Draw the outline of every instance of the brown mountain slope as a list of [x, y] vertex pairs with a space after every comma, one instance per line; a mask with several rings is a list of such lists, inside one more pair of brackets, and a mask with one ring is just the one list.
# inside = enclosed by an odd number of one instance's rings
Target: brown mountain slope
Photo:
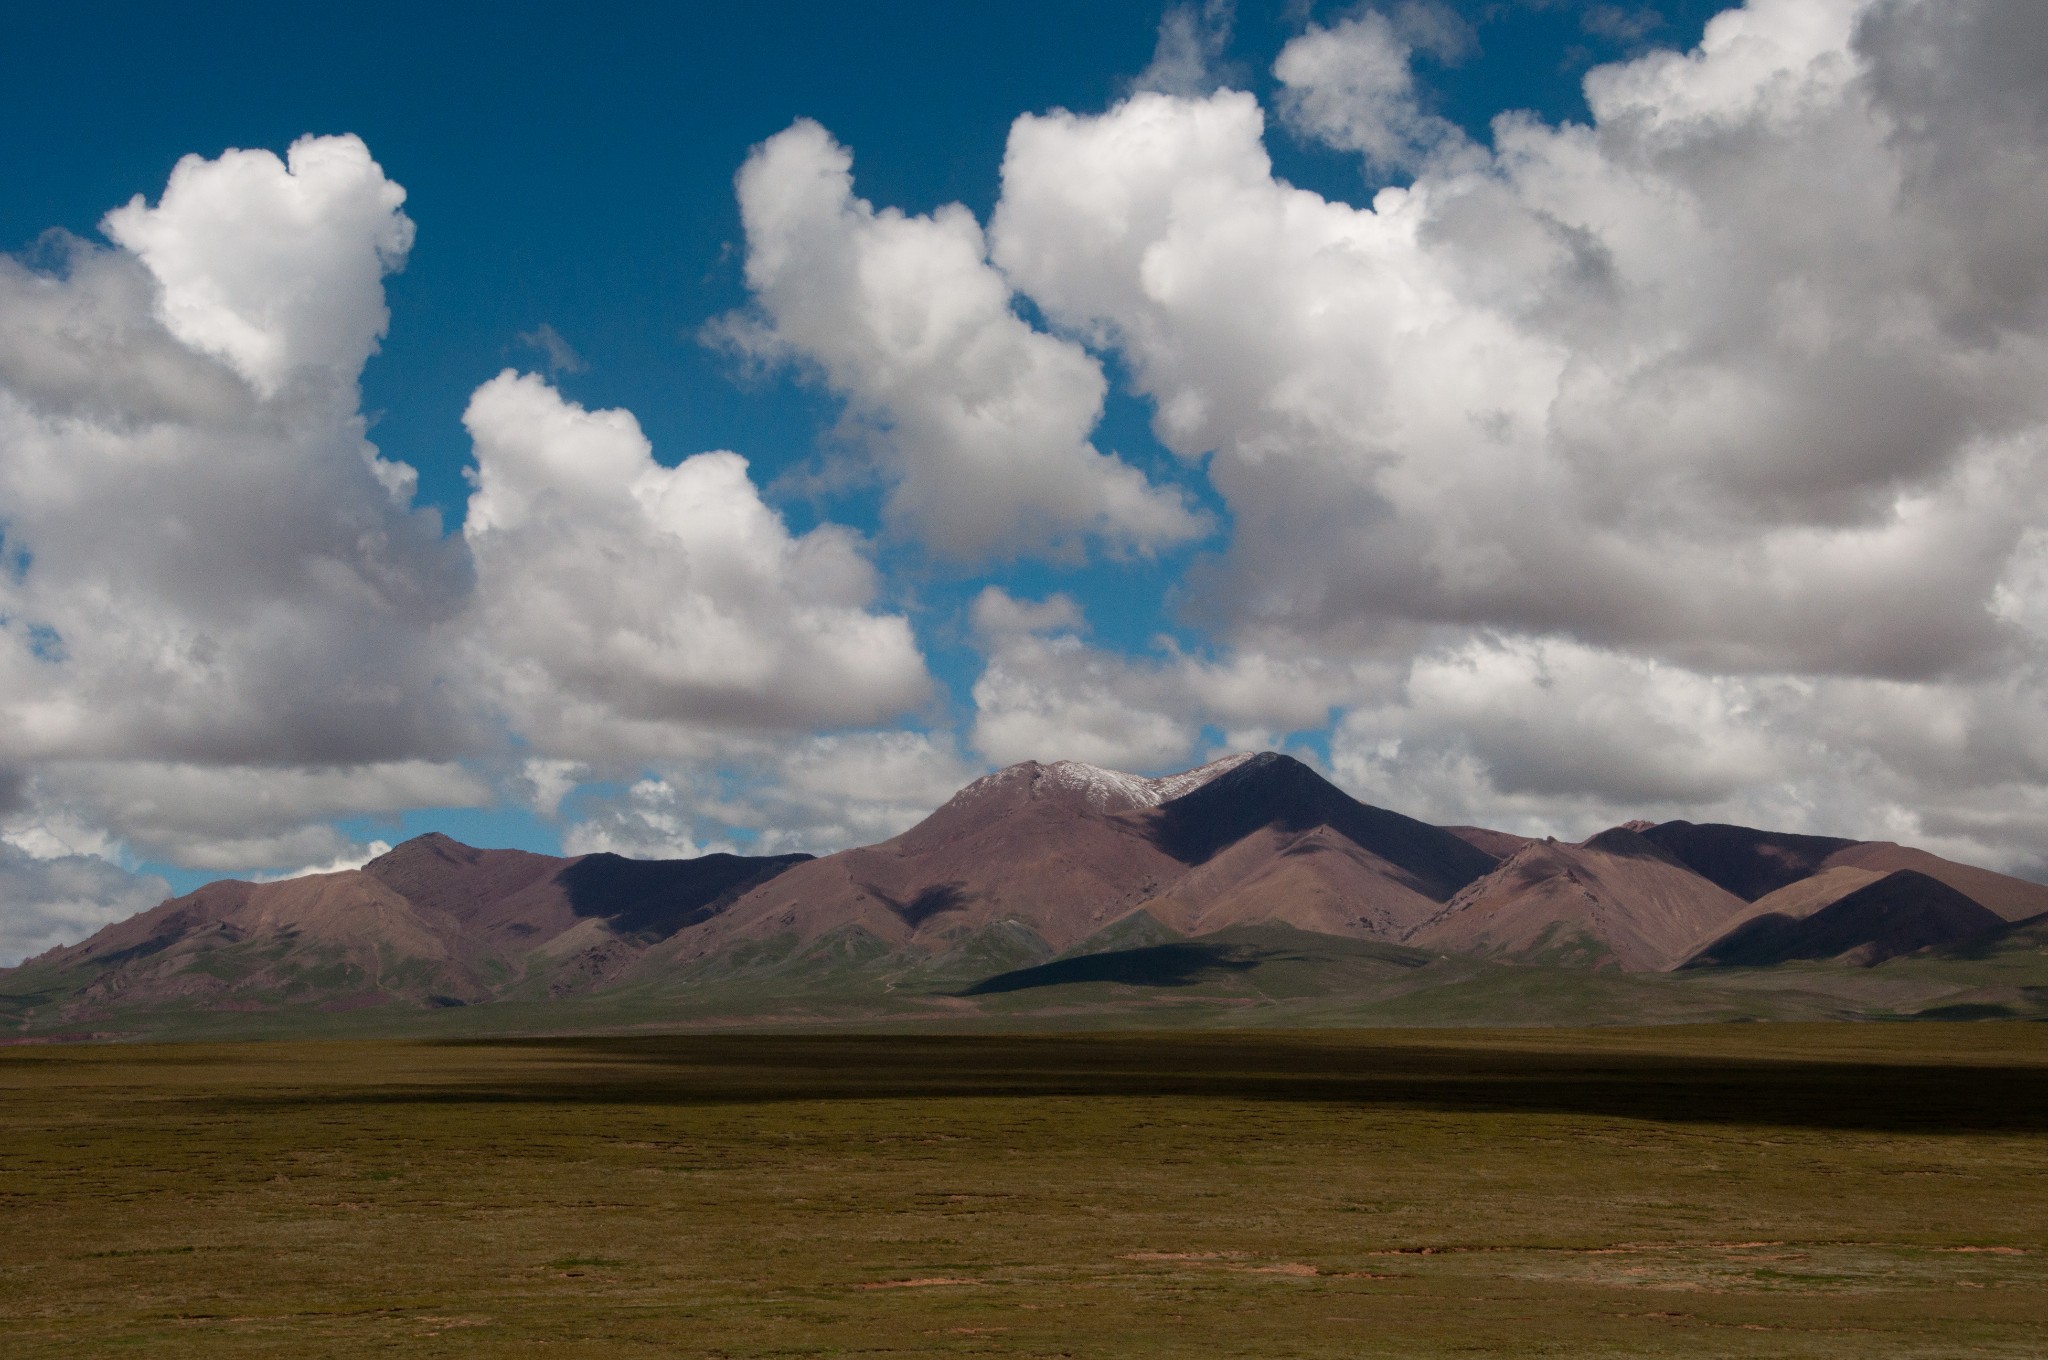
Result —
[[1356, 801], [1300, 761], [1267, 751], [1245, 759], [1187, 793], [1162, 803], [1149, 818], [1149, 834], [1157, 845], [1182, 863], [1199, 866], [1258, 830], [1300, 833], [1324, 827], [1376, 858], [1399, 883], [1425, 897], [1443, 901], [1494, 867], [1497, 858], [1451, 833], [1409, 817]]
[[1799, 918], [1806, 916], [1884, 877], [1885, 872], [1846, 865], [1836, 865], [1782, 887], [1755, 900], [1730, 926], [1755, 916], [1778, 914]]
[[1271, 752], [1231, 757], [1166, 779], [1150, 780], [1071, 762], [1017, 764], [977, 781], [919, 825], [889, 842], [832, 855], [791, 871], [744, 897], [719, 916], [679, 934], [635, 968], [636, 975], [719, 953], [738, 940], [790, 935], [801, 941], [857, 926], [892, 946], [931, 950], [996, 922], [1017, 922], [1061, 952], [1142, 907], [1172, 929], [1194, 933], [1277, 920], [1328, 933], [1392, 939], [1421, 922], [1448, 896], [1493, 867], [1493, 857], [1446, 831], [1351, 799], [1298, 761]]
[[1071, 762], [1015, 765], [974, 782], [920, 824], [890, 841], [829, 856], [637, 861], [604, 854], [570, 858], [467, 847], [444, 836], [417, 837], [358, 870], [266, 884], [219, 882], [10, 971], [5, 990], [15, 1006], [71, 1006], [79, 1016], [125, 1004], [232, 1008], [531, 999], [637, 980], [695, 988], [705, 975], [678, 967], [772, 940], [778, 948], [736, 956], [774, 970], [782, 943], [844, 938], [851, 958], [897, 951], [904, 966], [955, 971], [1031, 955], [1273, 926], [1452, 953], [1644, 971], [1740, 959], [1871, 958], [1980, 937], [1985, 915], [2010, 920], [2048, 912], [2048, 888], [1902, 847], [1716, 825], [1629, 823], [1572, 846], [1469, 827], [1441, 828], [1356, 801], [1298, 761], [1270, 752], [1234, 757], [1154, 780]]
[[494, 908], [537, 886], [547, 885], [566, 863], [562, 858], [513, 849], [477, 849], [435, 832], [413, 838], [364, 866], [362, 872], [421, 908], [475, 929], [510, 923], [510, 917]]
[[1297, 831], [1262, 826], [1183, 875], [1142, 907], [1156, 919], [1184, 935], [1205, 934], [1239, 925], [1280, 922], [1317, 933], [1397, 940], [1439, 910], [1442, 903], [1406, 881], [1410, 875], [1326, 825]]
[[1752, 901], [1822, 870], [1831, 855], [1859, 844], [1847, 839], [1769, 832], [1741, 826], [1672, 821], [1646, 829], [1642, 836], [1681, 864], [1745, 901]]
[[1056, 951], [1068, 948], [1135, 908], [1186, 868], [1154, 844], [1143, 823], [1122, 814], [1148, 810], [1160, 800], [1229, 769], [1234, 758], [1156, 782], [1073, 762], [1017, 764], [975, 781], [910, 831], [878, 845], [847, 850], [807, 863], [752, 891], [711, 921], [681, 933], [634, 971], [644, 974], [671, 962], [704, 958], [739, 940], [794, 934], [800, 941], [859, 926], [890, 945], [936, 949], [946, 940], [999, 921], [1021, 921]]
[[682, 861], [629, 861], [610, 855], [558, 858], [514, 850], [478, 850], [437, 834], [408, 841], [362, 869], [265, 883], [219, 881], [24, 964], [16, 973], [73, 995], [75, 1006], [200, 1004], [247, 1006], [287, 1003], [346, 1007], [390, 1001], [479, 1002], [528, 980], [571, 991], [612, 973], [649, 943], [722, 908], [741, 892], [808, 856], [757, 858], [717, 855]]
[[1941, 881], [1911, 869], [1894, 871], [1802, 917], [1773, 913], [1752, 917], [1699, 951], [1687, 967], [1716, 965], [1762, 967], [1795, 960], [1841, 959], [1866, 966], [1932, 946], [1961, 944], [2007, 928], [2008, 921]]
[[1733, 932], [1750, 921], [1769, 916], [1776, 916], [1794, 920], [1803, 919], [1885, 876], [1883, 872], [1838, 864], [1781, 887], [1746, 905], [1742, 911], [1724, 924], [1724, 933]]
[[810, 856], [746, 857], [720, 853], [684, 860], [632, 860], [606, 852], [565, 859], [516, 850], [479, 850], [436, 833], [413, 839], [366, 865], [362, 871], [426, 910], [447, 915], [486, 945], [516, 950], [555, 938], [586, 920], [599, 919], [616, 935], [643, 941], [663, 938], [724, 908], [743, 891]]
[[1454, 833], [1354, 800], [1297, 760], [1266, 752], [1244, 762], [1146, 816], [1152, 841], [1190, 869], [1144, 907], [1157, 919], [1185, 933], [1207, 933], [1231, 927], [1279, 922], [1322, 933], [1394, 941], [1404, 938], [1436, 913], [1441, 903], [1494, 867], [1495, 857]]
[[1825, 862], [1824, 868], [1850, 867], [1883, 874], [1909, 869], [1945, 884], [2011, 923], [2048, 912], [2048, 886], [1935, 856], [1929, 852], [1887, 842], [1859, 842], [1831, 854]]
[[201, 1004], [262, 995], [287, 1000], [345, 1005], [365, 996], [481, 1000], [488, 992], [461, 943], [459, 928], [445, 916], [426, 912], [358, 870], [261, 884], [220, 881], [104, 929], [80, 944], [52, 951], [23, 964], [23, 969], [76, 978], [78, 1001], [85, 1004]]
[[1637, 831], [1615, 827], [1578, 846], [1532, 841], [1452, 899], [1448, 905], [1409, 938], [1411, 944], [1443, 951], [1614, 966], [1630, 971], [1666, 970], [1683, 962], [1746, 907], [1738, 897], [1681, 864]]
[[1843, 867], [1863, 870], [1878, 876], [1908, 868], [1940, 881], [2011, 922], [2048, 911], [2048, 886], [1939, 857], [1929, 852], [1893, 843], [1777, 833], [1739, 826], [1675, 821], [1652, 827], [1643, 834], [1682, 864], [1751, 902], [1820, 874]]
[[1479, 827], [1462, 825], [1451, 825], [1440, 828], [1499, 860], [1505, 859], [1537, 838]]

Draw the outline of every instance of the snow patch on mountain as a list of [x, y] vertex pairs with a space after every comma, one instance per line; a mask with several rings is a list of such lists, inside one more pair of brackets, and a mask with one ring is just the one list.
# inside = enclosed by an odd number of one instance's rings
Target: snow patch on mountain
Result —
[[1124, 811], [1157, 806], [1195, 790], [1251, 759], [1253, 752], [1233, 754], [1188, 771], [1157, 778], [1148, 778], [1066, 759], [1042, 767], [1039, 778], [1044, 787], [1077, 793], [1103, 811]]

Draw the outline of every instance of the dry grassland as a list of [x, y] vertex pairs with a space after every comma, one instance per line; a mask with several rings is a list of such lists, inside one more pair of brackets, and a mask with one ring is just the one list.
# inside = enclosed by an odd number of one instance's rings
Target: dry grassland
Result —
[[21, 1047], [0, 1051], [0, 1349], [10, 1357], [107, 1355], [1012, 1356], [1340, 1356], [2037, 1357], [2048, 1353], [2048, 1025], [1709, 1026], [1636, 1032], [1362, 1032], [1069, 1036], [705, 1036], [500, 1042]]

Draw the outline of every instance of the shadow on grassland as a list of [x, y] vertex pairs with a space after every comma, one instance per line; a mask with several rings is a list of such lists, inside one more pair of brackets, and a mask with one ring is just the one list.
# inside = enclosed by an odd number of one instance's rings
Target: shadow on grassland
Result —
[[478, 1060], [466, 1070], [499, 1069], [494, 1075], [404, 1089], [381, 1087], [234, 1101], [236, 1105], [317, 1104], [407, 1105], [525, 1103], [660, 1105], [750, 1104], [805, 1100], [1029, 1098], [1200, 1098], [1477, 1113], [1536, 1113], [1635, 1118], [1655, 1121], [1881, 1131], [2048, 1132], [2048, 1066], [1928, 1061], [1863, 1061], [1599, 1051], [1530, 1051], [1508, 1047], [1328, 1042], [1297, 1036], [804, 1036], [683, 1036], [517, 1040], [465, 1045]]
[[963, 996], [989, 995], [1086, 982], [1105, 982], [1148, 987], [1184, 987], [1220, 973], [1250, 971], [1266, 960], [1259, 954], [1245, 955], [1226, 945], [1189, 942], [1176, 942], [1131, 949], [1088, 954], [1003, 973], [976, 983], [957, 994]]

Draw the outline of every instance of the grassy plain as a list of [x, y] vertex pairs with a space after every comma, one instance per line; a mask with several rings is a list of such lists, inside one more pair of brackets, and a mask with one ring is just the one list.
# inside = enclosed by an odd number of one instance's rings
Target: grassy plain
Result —
[[792, 935], [578, 994], [557, 996], [522, 985], [487, 1003], [423, 1008], [414, 1000], [362, 994], [340, 1004], [332, 993], [161, 996], [99, 991], [92, 977], [32, 965], [0, 975], [0, 1037], [79, 1036], [170, 1042], [261, 1039], [480, 1039], [532, 1034], [648, 1032], [694, 1027], [911, 1028], [930, 1030], [1295, 1029], [1406, 1026], [1587, 1026], [1869, 1019], [2048, 1019], [2048, 923], [1977, 946], [1896, 958], [1871, 969], [1830, 962], [1653, 973], [1507, 963], [1308, 933], [1277, 925], [1238, 928], [1190, 939], [1131, 931], [1127, 920], [1064, 957], [1009, 922], [963, 936], [936, 956], [897, 951], [856, 928], [800, 945]]
[[0, 1352], [12, 1357], [105, 1355], [1020, 1356], [2040, 1356], [2048, 1353], [2048, 1025], [1922, 1024], [1676, 1026], [1652, 1030], [1216, 1032], [1006, 1035], [698, 1035], [503, 1041], [51, 1046], [0, 1049]]

